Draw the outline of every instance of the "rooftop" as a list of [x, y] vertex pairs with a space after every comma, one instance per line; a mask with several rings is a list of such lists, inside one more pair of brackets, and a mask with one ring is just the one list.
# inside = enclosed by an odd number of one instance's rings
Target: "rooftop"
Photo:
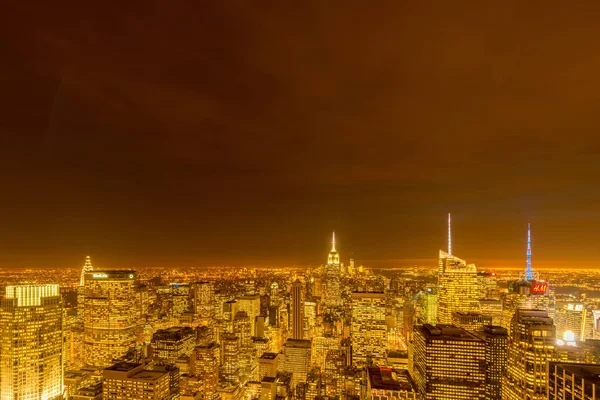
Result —
[[398, 391], [402, 390], [403, 391], [414, 392], [414, 386], [407, 370], [394, 370], [390, 368], [376, 367], [368, 367], [368, 372], [371, 389], [378, 389]]
[[272, 360], [276, 358], [278, 354], [276, 353], [268, 352], [264, 352], [260, 357], [260, 359], [265, 359]]
[[457, 340], [466, 341], [481, 341], [481, 339], [462, 328], [457, 327], [454, 325], [449, 325], [439, 324], [435, 326], [429, 324], [425, 324], [416, 328], [416, 330], [420, 332], [429, 340], [433, 339], [440, 340], [448, 340], [453, 341]]
[[555, 366], [569, 374], [573, 374], [583, 379], [587, 382], [598, 384], [600, 384], [600, 365], [596, 364], [578, 364], [572, 363], [550, 362], [550, 371], [553, 371]]
[[109, 367], [105, 368], [105, 370], [112, 371], [127, 372], [138, 367], [142, 365], [143, 364], [135, 363], [122, 362], [113, 365]]

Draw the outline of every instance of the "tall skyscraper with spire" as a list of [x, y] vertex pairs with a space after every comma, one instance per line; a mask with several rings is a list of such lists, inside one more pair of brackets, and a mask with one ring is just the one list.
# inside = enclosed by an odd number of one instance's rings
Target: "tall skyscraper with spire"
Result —
[[325, 268], [325, 296], [324, 303], [328, 306], [336, 306], [341, 305], [340, 276], [340, 260], [339, 255], [336, 249], [335, 232], [332, 233], [332, 247], [330, 252], [329, 252], [327, 264]]
[[477, 312], [479, 309], [479, 290], [477, 278], [477, 267], [473, 264], [468, 264], [463, 260], [451, 254], [451, 217], [448, 213], [448, 252], [439, 251], [438, 291], [438, 308], [437, 313], [438, 323], [443, 324], [452, 324], [452, 314], [455, 312]]
[[80, 278], [80, 284], [77, 290], [77, 315], [80, 320], [84, 319], [83, 318], [84, 312], [83, 307], [85, 300], [84, 290], [85, 280], [85, 275], [89, 273], [93, 272], [93, 268], [89, 254], [85, 260], [81, 273]]
[[532, 269], [531, 228], [530, 223], [528, 223], [527, 232], [526, 267], [525, 271], [520, 274], [520, 279], [509, 283], [508, 288], [508, 292], [504, 298], [503, 307], [502, 326], [509, 329], [511, 321], [517, 309], [529, 309], [544, 310], [548, 312], [550, 318], [554, 319], [556, 311], [556, 299], [547, 282], [540, 280], [539, 274]]

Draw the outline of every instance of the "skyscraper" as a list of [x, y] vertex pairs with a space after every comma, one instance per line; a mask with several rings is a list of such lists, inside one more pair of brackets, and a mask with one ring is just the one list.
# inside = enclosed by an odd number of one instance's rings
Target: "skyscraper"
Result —
[[108, 270], [104, 271], [96, 271], [86, 274], [84, 292], [85, 297], [84, 304], [84, 358], [87, 365], [99, 367], [106, 367], [112, 365], [113, 359], [121, 357], [131, 348], [135, 346], [135, 328], [137, 322], [135, 318], [135, 294], [134, 285], [136, 273], [131, 270]]
[[84, 292], [85, 279], [85, 275], [92, 272], [93, 268], [90, 256], [86, 256], [86, 258], [81, 272], [80, 279], [80, 284], [77, 289], [77, 305], [78, 303], [77, 311], [79, 320], [82, 321], [83, 319]]
[[470, 312], [472, 313], [458, 312], [454, 312], [452, 315], [454, 325], [461, 328], [471, 332], [477, 331], [483, 329], [483, 325], [492, 325], [492, 317], [488, 316], [478, 313]]
[[477, 312], [479, 308], [479, 290], [477, 284], [477, 270], [475, 264], [468, 264], [463, 260], [441, 250], [439, 250], [439, 258], [440, 272], [438, 278], [438, 310], [437, 315], [439, 324], [452, 324], [452, 312]]
[[167, 370], [162, 369], [156, 370], [145, 369], [144, 365], [131, 363], [118, 363], [103, 370], [103, 400], [141, 399], [166, 400], [173, 400], [180, 397], [177, 395], [173, 397], [172, 388], [172, 374]]
[[361, 367], [368, 365], [384, 365], [387, 358], [387, 328], [385, 316], [386, 298], [384, 293], [376, 292], [354, 292], [352, 295], [352, 314], [351, 327], [352, 349], [352, 365]]
[[414, 378], [420, 397], [425, 400], [431, 399], [442, 400], [469, 399], [485, 399], [485, 344], [483, 340], [463, 329], [450, 325], [440, 325], [434, 326], [428, 324], [415, 327], [412, 346], [413, 350], [412, 369]]
[[328, 306], [333, 306], [333, 307], [341, 305], [340, 276], [340, 259], [335, 247], [335, 231], [332, 235], [332, 247], [330, 252], [329, 252], [327, 264], [325, 267], [325, 293], [324, 304]]
[[303, 284], [297, 279], [292, 285], [292, 339], [304, 339], [304, 307]]
[[295, 391], [297, 384], [306, 382], [311, 363], [311, 342], [308, 340], [288, 339], [283, 347], [283, 362], [279, 364], [280, 369], [286, 372], [293, 373], [291, 382], [292, 388]]
[[202, 325], [209, 325], [212, 321], [214, 317], [214, 303], [215, 301], [214, 286], [213, 282], [194, 282], [191, 287], [192, 293], [192, 300], [194, 316]]
[[49, 284], [45, 285], [29, 285], [7, 286], [4, 297], [0, 303], [0, 399], [50, 399], [58, 399], [63, 393], [63, 315], [58, 285]]
[[600, 392], [600, 365], [592, 364], [550, 362], [549, 367], [548, 400], [581, 400], [598, 399]]
[[485, 368], [486, 372], [485, 389], [486, 400], [494, 400], [501, 399], [502, 379], [506, 371], [507, 359], [507, 350], [508, 332], [504, 327], [488, 325], [483, 327], [483, 330], [473, 333], [485, 342]]
[[508, 290], [503, 302], [503, 307], [502, 326], [509, 329], [514, 314], [517, 309], [529, 309], [546, 310], [551, 318], [555, 318], [556, 299], [553, 293], [550, 289], [549, 284], [539, 279], [539, 273], [533, 271], [531, 259], [532, 255], [531, 246], [531, 231], [530, 224], [528, 224], [527, 236], [526, 263], [526, 269], [521, 275], [519, 280], [509, 283]]
[[547, 362], [554, 361], [555, 347], [555, 328], [552, 320], [546, 311], [538, 310], [526, 310], [518, 309], [512, 319], [508, 343], [508, 350], [507, 369], [502, 384], [502, 400], [541, 400], [546, 398], [547, 370]]

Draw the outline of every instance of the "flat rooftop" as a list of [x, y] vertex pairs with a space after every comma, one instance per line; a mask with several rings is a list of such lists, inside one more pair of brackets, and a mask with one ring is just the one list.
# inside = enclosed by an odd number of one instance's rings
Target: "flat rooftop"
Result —
[[368, 367], [368, 372], [371, 389], [377, 389], [397, 391], [403, 391], [414, 392], [414, 386], [407, 370], [394, 370], [390, 368], [376, 367]]
[[112, 371], [127, 372], [138, 367], [142, 365], [143, 364], [135, 363], [122, 362], [113, 365], [109, 367], [105, 368], [105, 370]]
[[145, 370], [144, 370], [130, 377], [130, 379], [142, 380], [146, 380], [151, 381], [159, 379], [161, 377], [167, 373], [163, 371]]
[[276, 358], [278, 354], [276, 353], [268, 352], [264, 352], [260, 357], [260, 359], [265, 359], [272, 360]]
[[416, 330], [422, 333], [425, 338], [429, 340], [445, 340], [454, 341], [458, 340], [465, 341], [481, 341], [483, 340], [462, 328], [457, 327], [454, 325], [439, 324], [435, 326], [428, 324], [424, 324], [424, 325], [417, 327]]

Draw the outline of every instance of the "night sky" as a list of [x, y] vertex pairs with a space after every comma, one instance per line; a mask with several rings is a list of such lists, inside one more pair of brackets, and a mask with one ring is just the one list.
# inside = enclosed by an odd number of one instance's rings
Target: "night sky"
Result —
[[0, 184], [0, 267], [80, 267], [89, 252], [96, 267], [186, 266], [212, 264], [319, 264], [325, 262], [331, 230], [335, 230], [343, 260], [353, 251], [359, 263], [376, 266], [430, 263], [446, 245], [446, 214], [453, 212], [453, 253], [482, 267], [525, 266], [526, 225], [532, 223], [534, 267], [599, 267], [600, 213], [600, 2], [504, 1], [493, 2], [333, 1], [201, 1], [188, 3], [147, 1], [103, 2], [34, 2], [7, 0], [0, 7]]

